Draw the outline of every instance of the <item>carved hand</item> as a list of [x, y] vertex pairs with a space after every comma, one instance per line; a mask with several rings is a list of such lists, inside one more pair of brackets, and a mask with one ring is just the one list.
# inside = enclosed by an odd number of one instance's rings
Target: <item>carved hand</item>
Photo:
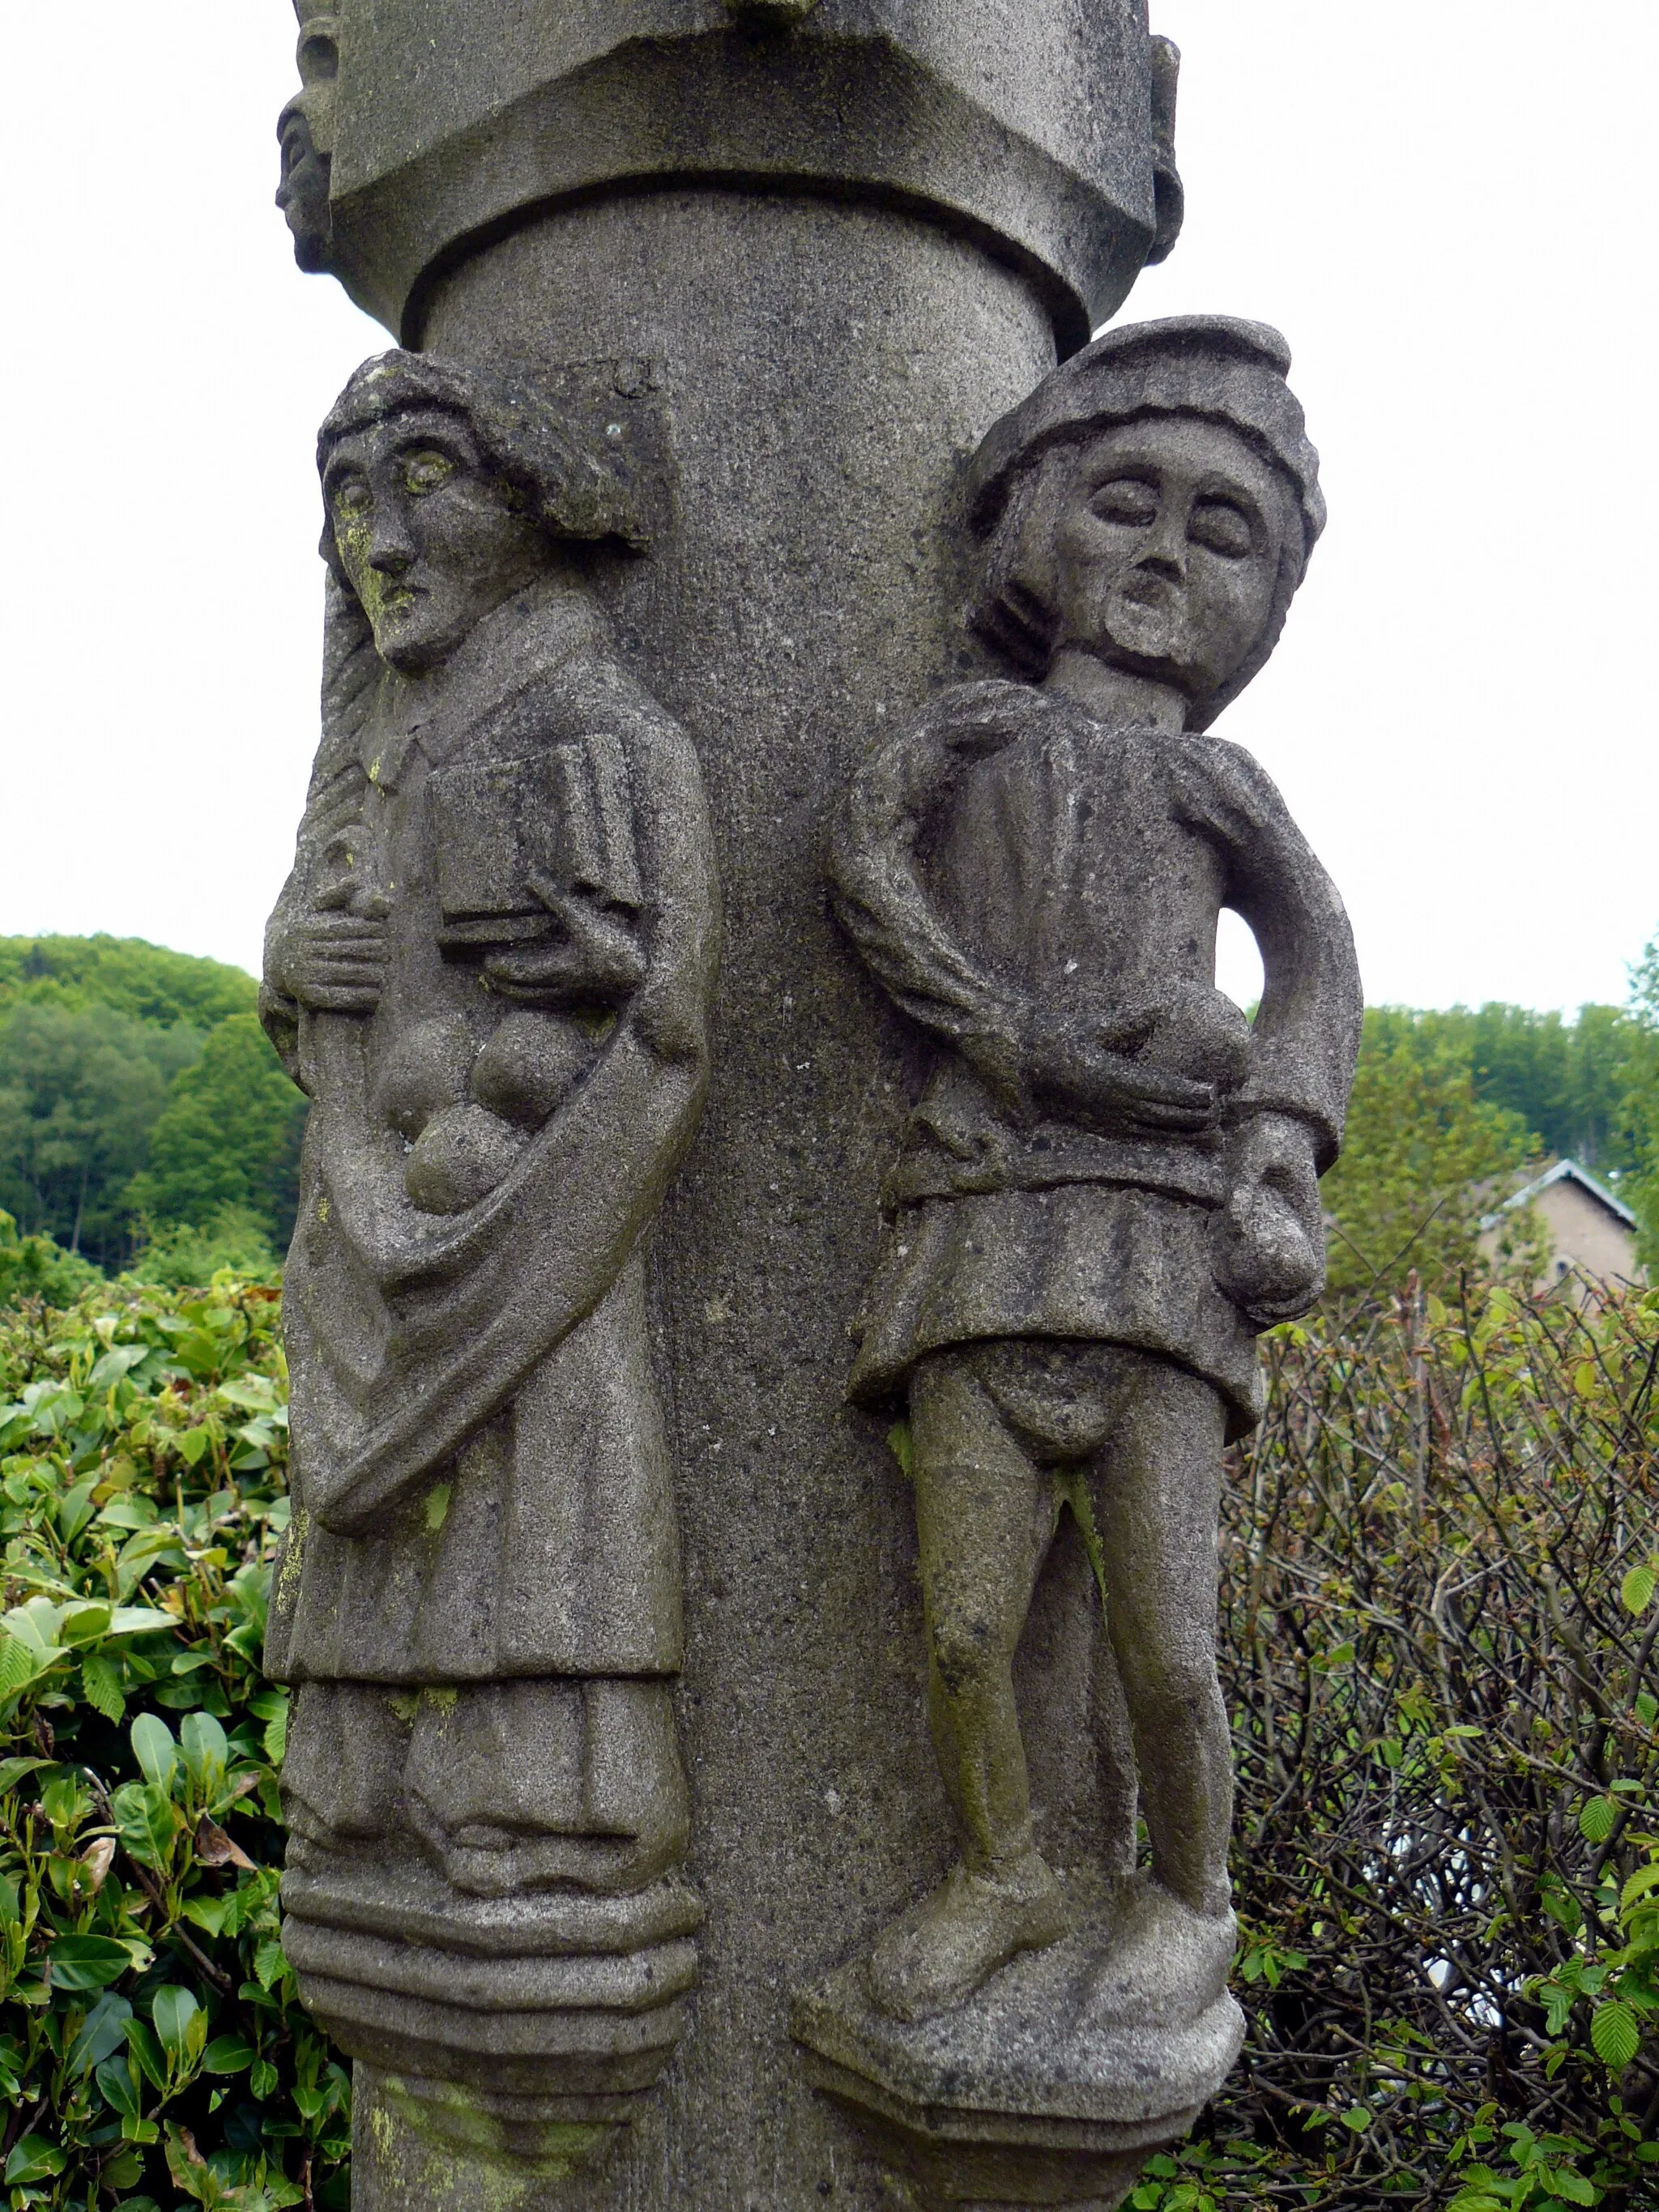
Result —
[[357, 1015], [371, 1014], [377, 1007], [383, 988], [387, 955], [386, 919], [338, 911], [315, 914], [291, 924], [283, 933], [270, 980], [279, 991], [312, 1011]]
[[1269, 1112], [1255, 1115], [1238, 1130], [1229, 1150], [1229, 1200], [1218, 1223], [1218, 1282], [1252, 1319], [1265, 1327], [1306, 1313], [1323, 1289], [1325, 1277], [1324, 1237], [1311, 1133], [1291, 1116]]
[[1038, 1012], [1028, 1026], [1024, 1056], [1026, 1081], [1034, 1099], [1066, 1115], [1083, 1115], [1093, 1124], [1127, 1135], [1198, 1134], [1214, 1127], [1219, 1111], [1217, 1085], [1148, 1066], [1131, 1057], [1156, 1026], [1157, 1013], [1148, 1009], [1105, 1021]]
[[491, 983], [507, 995], [556, 1003], [586, 1000], [613, 1004], [625, 997], [644, 979], [645, 963], [629, 921], [578, 896], [562, 893], [545, 878], [532, 878], [529, 888], [562, 926], [566, 935], [559, 942], [514, 945], [490, 953], [484, 961], [484, 973]]

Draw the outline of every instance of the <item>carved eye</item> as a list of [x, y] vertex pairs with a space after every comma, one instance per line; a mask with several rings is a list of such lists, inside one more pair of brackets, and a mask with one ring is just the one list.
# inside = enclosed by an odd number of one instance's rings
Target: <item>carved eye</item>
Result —
[[1154, 522], [1159, 507], [1158, 495], [1155, 488], [1140, 478], [1125, 477], [1112, 480], [1097, 489], [1091, 501], [1092, 511], [1103, 520], [1121, 526], [1144, 528]]
[[455, 465], [449, 458], [434, 450], [423, 450], [406, 456], [403, 466], [404, 485], [410, 494], [419, 498], [438, 489], [453, 472]]
[[1197, 502], [1188, 522], [1188, 539], [1221, 556], [1233, 559], [1243, 558], [1254, 550], [1255, 536], [1249, 517], [1233, 502], [1223, 498], [1208, 498]]
[[337, 480], [331, 489], [331, 502], [336, 514], [347, 516], [360, 514], [372, 506], [372, 497], [367, 480], [360, 477], [349, 476]]

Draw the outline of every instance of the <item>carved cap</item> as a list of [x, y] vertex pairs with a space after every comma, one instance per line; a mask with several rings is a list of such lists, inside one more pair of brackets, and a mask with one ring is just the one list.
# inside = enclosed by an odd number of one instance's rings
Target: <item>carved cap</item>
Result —
[[[618, 539], [638, 550], [648, 544], [649, 533], [623, 457], [567, 416], [528, 383], [501, 373], [470, 368], [402, 350], [392, 350], [367, 362], [355, 373], [319, 430], [319, 471], [325, 469], [333, 447], [344, 437], [404, 413], [434, 410], [454, 415], [469, 427], [487, 464], [527, 495], [531, 507], [551, 537], [568, 540]], [[331, 546], [331, 527], [325, 532], [325, 556]]]
[[970, 519], [980, 535], [995, 530], [1016, 483], [1044, 453], [1115, 423], [1149, 413], [1191, 413], [1224, 422], [1255, 447], [1287, 477], [1297, 492], [1304, 527], [1303, 565], [1326, 522], [1326, 506], [1318, 483], [1318, 454], [1306, 436], [1304, 411], [1285, 381], [1292, 356], [1285, 338], [1268, 325], [1228, 317], [1185, 316], [1115, 327], [1052, 373], [1029, 398], [995, 422], [978, 448], [969, 473]]

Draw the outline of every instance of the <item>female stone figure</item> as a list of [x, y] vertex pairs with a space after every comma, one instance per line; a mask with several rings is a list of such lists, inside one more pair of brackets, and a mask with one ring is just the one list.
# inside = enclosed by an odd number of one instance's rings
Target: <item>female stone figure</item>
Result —
[[[312, 1107], [284, 1298], [293, 1390], [293, 1521], [273, 1584], [266, 1665], [296, 1689], [283, 1786], [291, 1827], [289, 1909], [328, 1926], [384, 1924], [342, 1900], [413, 1864], [443, 1913], [465, 1920], [468, 1899], [649, 1896], [684, 1852], [689, 1814], [671, 1701], [682, 1647], [669, 1444], [648, 1341], [644, 1235], [694, 1132], [705, 1087], [719, 912], [705, 801], [690, 740], [619, 662], [572, 549], [641, 536], [629, 484], [614, 456], [518, 383], [394, 352], [356, 374], [319, 435], [331, 590], [322, 742], [289, 880], [268, 931], [264, 1018]], [[338, 1978], [340, 1950], [300, 1930], [300, 1964]]]

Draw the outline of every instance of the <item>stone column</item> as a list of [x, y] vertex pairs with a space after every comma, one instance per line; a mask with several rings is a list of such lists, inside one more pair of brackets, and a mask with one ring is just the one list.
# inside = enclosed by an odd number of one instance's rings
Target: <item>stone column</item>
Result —
[[[939, 1877], [951, 1835], [925, 1723], [911, 1506], [882, 1425], [844, 1403], [852, 1323], [876, 1246], [878, 1182], [915, 1090], [917, 1044], [836, 932], [824, 891], [827, 815], [876, 733], [978, 662], [960, 618], [959, 525], [964, 469], [985, 430], [1119, 307], [1175, 204], [1141, 0], [342, 0], [321, 27], [310, 6], [307, 85], [325, 87], [328, 240], [309, 248], [406, 347], [580, 391], [594, 427], [646, 454], [666, 520], [644, 560], [599, 560], [596, 585], [632, 665], [695, 740], [713, 811], [726, 921], [708, 1107], [654, 1237], [658, 1334], [674, 1439], [688, 1639], [678, 1710], [692, 1802], [688, 1876], [704, 1900], [700, 1987], [675, 2061], [599, 2165], [580, 2124], [522, 2129], [458, 2092], [451, 2110], [360, 2065], [356, 2196], [360, 2212], [501, 2203], [754, 2212], [1013, 2197], [1019, 2182], [893, 2179], [851, 2107], [817, 2088], [790, 2032], [790, 2002]], [[1084, 2124], [1060, 2133], [1061, 2199], [1115, 2203], [1156, 2126], [1108, 2141]], [[1070, 1700], [1079, 1739], [1089, 1689], [1081, 1650], [1048, 1650], [1041, 1596], [1028, 1684], [1033, 1699]], [[1084, 1754], [1037, 1779], [1050, 1829], [1083, 1838], [1101, 1812]], [[1086, 1563], [1067, 1553], [1051, 1571], [1086, 1582]]]

